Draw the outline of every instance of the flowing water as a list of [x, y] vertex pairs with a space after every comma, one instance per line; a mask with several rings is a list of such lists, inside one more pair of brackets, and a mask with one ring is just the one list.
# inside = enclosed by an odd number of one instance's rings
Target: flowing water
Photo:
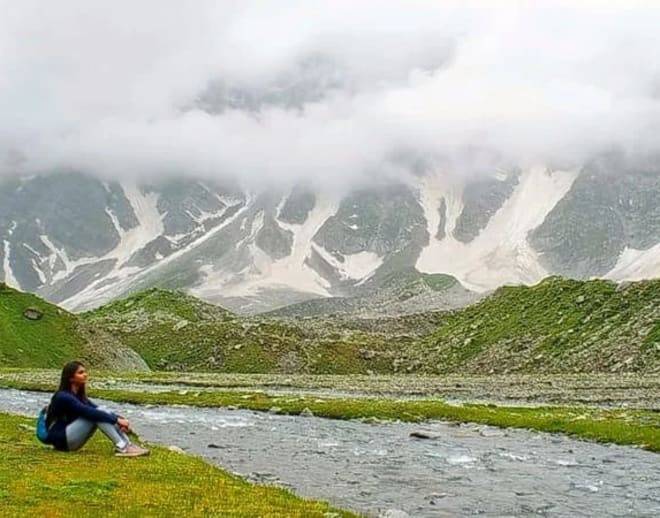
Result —
[[[485, 516], [610, 517], [628, 516], [643, 517], [660, 517], [660, 455], [630, 447], [598, 444], [557, 435], [476, 425], [456, 425], [440, 422], [417, 424], [328, 420], [315, 417], [288, 416], [240, 410], [194, 408], [185, 406], [142, 406], [103, 402], [130, 419], [144, 440], [178, 447], [255, 482], [280, 485], [306, 497], [327, 500], [337, 506], [375, 516], [397, 509], [415, 517]], [[0, 411], [33, 415], [48, 399], [48, 394], [13, 390], [0, 390]], [[413, 432], [422, 432], [426, 439], [410, 436]]]

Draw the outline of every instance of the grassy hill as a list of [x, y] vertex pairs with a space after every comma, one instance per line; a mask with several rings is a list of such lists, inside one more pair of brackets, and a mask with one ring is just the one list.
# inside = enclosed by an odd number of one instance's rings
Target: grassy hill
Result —
[[[350, 374], [355, 373], [488, 373], [660, 372], [660, 279], [619, 285], [603, 280], [577, 281], [551, 277], [534, 286], [503, 287], [477, 304], [456, 311], [434, 311], [366, 319], [356, 315], [325, 315], [310, 317], [243, 317], [180, 292], [152, 288], [82, 315], [73, 315], [36, 297], [3, 287], [0, 293], [0, 366], [35, 367], [54, 367], [71, 358], [81, 358], [97, 368], [127, 370], [127, 366], [174, 371], [206, 371], [252, 373]], [[31, 322], [21, 315], [31, 305], [45, 313], [41, 320]]]
[[532, 287], [521, 286], [500, 288], [491, 296], [476, 305], [448, 314], [444, 323], [425, 340], [418, 351], [425, 363], [424, 370], [436, 372], [479, 372], [483, 373], [522, 372], [628, 372], [633, 371], [660, 372], [660, 280], [644, 281], [619, 285], [605, 280], [579, 281], [551, 277]]
[[[29, 293], [23, 293], [8, 287], [4, 284], [0, 284], [0, 364], [5, 366], [28, 367], [51, 367], [62, 364], [70, 359], [80, 357], [85, 349], [85, 341], [78, 331], [75, 316]], [[23, 313], [29, 309], [35, 310], [44, 315], [38, 320], [28, 320]]]
[[660, 372], [660, 280], [619, 285], [606, 281], [575, 281], [552, 277], [534, 286], [503, 287], [478, 304], [450, 312], [427, 312], [394, 317], [360, 318], [344, 315], [278, 318], [270, 317], [241, 317], [182, 293], [156, 289], [138, 294], [85, 315], [88, 322], [107, 331], [140, 354], [153, 370], [204, 370], [224, 372], [321, 373], [407, 373], [600, 372]]
[[[0, 282], [0, 366], [5, 367], [34, 368], [56, 368], [73, 359], [80, 359], [98, 368], [129, 370], [143, 370], [147, 367], [136, 354], [114, 340], [108, 341], [108, 336], [101, 330], [90, 329], [82, 324], [77, 316], [32, 294], [20, 292]], [[25, 316], [26, 310], [33, 312], [39, 318], [33, 321]]]
[[155, 288], [134, 295], [83, 315], [88, 325], [107, 331], [142, 356], [151, 368], [157, 370], [205, 370], [225, 372], [298, 372], [313, 373], [364, 372], [370, 369], [388, 373], [391, 363], [374, 361], [374, 356], [364, 353], [361, 344], [374, 345], [395, 352], [386, 337], [357, 330], [345, 332], [332, 325], [305, 325], [271, 318], [241, 317], [217, 306], [211, 305], [184, 293]]

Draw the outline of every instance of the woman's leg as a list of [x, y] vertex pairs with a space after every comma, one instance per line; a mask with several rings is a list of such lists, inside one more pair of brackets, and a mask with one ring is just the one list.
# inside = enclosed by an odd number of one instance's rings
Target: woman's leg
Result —
[[104, 423], [96, 423], [98, 427], [106, 436], [112, 440], [115, 446], [118, 450], [122, 450], [131, 444], [131, 442], [127, 435], [120, 429], [118, 425], [114, 424]]
[[69, 451], [75, 451], [81, 448], [91, 437], [94, 433], [97, 427], [112, 441], [117, 449], [121, 450], [127, 447], [130, 443], [128, 437], [115, 425], [107, 423], [97, 423], [83, 418], [79, 418], [70, 423], [66, 428], [66, 433], [67, 443]]

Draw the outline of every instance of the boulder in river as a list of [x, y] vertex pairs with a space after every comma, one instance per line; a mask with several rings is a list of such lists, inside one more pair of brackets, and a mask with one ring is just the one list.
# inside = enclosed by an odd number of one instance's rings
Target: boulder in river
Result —
[[428, 431], [417, 430], [410, 433], [409, 436], [414, 438], [425, 439], [438, 439], [440, 436], [440, 434]]

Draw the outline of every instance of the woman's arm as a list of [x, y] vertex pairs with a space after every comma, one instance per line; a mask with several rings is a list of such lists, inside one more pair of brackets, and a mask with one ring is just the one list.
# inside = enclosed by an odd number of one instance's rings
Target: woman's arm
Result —
[[69, 413], [79, 417], [83, 417], [91, 421], [100, 422], [106, 422], [112, 424], [117, 424], [118, 417], [114, 415], [87, 404], [84, 404], [72, 394], [66, 392], [62, 392], [57, 396], [61, 399], [62, 407]]
[[99, 408], [98, 405], [89, 399], [87, 399], [85, 403], [86, 404], [94, 408], [96, 408], [104, 411], [117, 418], [121, 418], [122, 416], [113, 412], [111, 412], [104, 408]]

